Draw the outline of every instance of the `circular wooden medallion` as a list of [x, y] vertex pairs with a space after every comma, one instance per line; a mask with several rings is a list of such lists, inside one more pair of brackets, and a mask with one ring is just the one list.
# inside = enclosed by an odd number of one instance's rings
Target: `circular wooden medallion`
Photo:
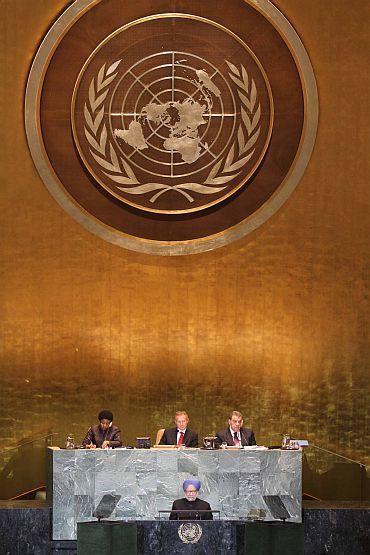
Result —
[[104, 239], [131, 249], [156, 254], [183, 254], [216, 248], [248, 233], [275, 212], [294, 188], [303, 172], [312, 150], [317, 124], [317, 96], [314, 76], [306, 53], [293, 29], [276, 8], [266, 0], [258, 8], [242, 0], [227, 0], [227, 10], [220, 11], [226, 0], [206, 3], [197, 0], [186, 2], [189, 13], [155, 12], [155, 2], [107, 0], [102, 2], [77, 0], [60, 18], [46, 36], [35, 58], [30, 74], [26, 96], [26, 125], [29, 144], [36, 165], [45, 184], [61, 205], [81, 223]]

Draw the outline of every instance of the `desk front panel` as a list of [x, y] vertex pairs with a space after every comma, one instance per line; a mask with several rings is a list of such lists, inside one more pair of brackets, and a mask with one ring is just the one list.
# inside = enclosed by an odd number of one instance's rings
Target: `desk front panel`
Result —
[[49, 453], [51, 458], [51, 496], [53, 508], [53, 539], [67, 540], [76, 538], [76, 522], [92, 520], [92, 513], [105, 493], [121, 496], [111, 519], [128, 520], [157, 519], [159, 510], [170, 510], [174, 500], [183, 496], [182, 483], [187, 477], [198, 477], [201, 482], [200, 498], [209, 502], [213, 510], [219, 510], [221, 519], [259, 519], [267, 521], [279, 520], [284, 514], [289, 522], [301, 522], [301, 495], [302, 453], [298, 451], [227, 450], [207, 451], [197, 449], [169, 450], [152, 449], [148, 450], [62, 450], [51, 448]]

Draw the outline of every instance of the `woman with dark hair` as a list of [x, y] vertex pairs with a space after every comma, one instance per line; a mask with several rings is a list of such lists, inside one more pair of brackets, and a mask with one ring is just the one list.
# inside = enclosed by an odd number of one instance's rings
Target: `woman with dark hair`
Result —
[[188, 479], [184, 481], [183, 486], [185, 497], [174, 501], [171, 511], [170, 520], [213, 520], [210, 504], [209, 503], [198, 498], [198, 495], [201, 485], [200, 481], [196, 479]]
[[107, 410], [101, 410], [98, 416], [99, 422], [97, 425], [90, 427], [82, 443], [83, 447], [88, 449], [101, 448], [103, 449], [121, 447], [122, 445], [119, 428], [113, 424], [113, 415], [111, 411]]

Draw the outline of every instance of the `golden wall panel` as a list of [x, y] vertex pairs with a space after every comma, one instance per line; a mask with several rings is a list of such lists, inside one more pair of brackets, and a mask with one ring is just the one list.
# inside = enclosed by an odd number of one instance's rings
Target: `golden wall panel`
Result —
[[0, 40], [2, 125], [0, 129], [1, 207], [1, 385], [0, 438], [3, 446], [48, 427], [58, 431], [61, 444], [69, 431], [80, 439], [101, 408], [112, 408], [125, 440], [131, 444], [136, 434], [155, 434], [157, 428], [170, 424], [173, 411], [185, 407], [189, 412], [193, 425], [202, 435], [223, 427], [228, 410], [238, 407], [252, 424], [259, 443], [278, 443], [280, 432], [288, 431], [322, 446], [363, 461], [367, 457], [368, 377], [369, 353], [368, 331], [369, 189], [369, 4], [360, 0], [276, 0], [276, 4], [296, 28], [310, 56], [316, 75], [320, 100], [320, 121], [314, 155], [300, 184], [285, 206], [255, 233], [221, 250], [192, 256], [169, 258], [142, 255], [107, 244], [75, 223], [51, 198], [33, 166], [25, 139], [23, 103], [27, 75], [38, 44], [57, 15], [69, 2], [58, 0], [2, 0]]

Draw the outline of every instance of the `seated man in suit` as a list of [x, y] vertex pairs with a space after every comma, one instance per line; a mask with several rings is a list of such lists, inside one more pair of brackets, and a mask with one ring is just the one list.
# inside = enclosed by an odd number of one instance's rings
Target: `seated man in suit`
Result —
[[113, 424], [113, 415], [111, 411], [107, 410], [103, 410], [98, 414], [99, 424], [94, 426], [90, 427], [82, 443], [83, 447], [88, 449], [101, 448], [103, 449], [111, 447], [112, 448], [121, 447], [122, 445], [119, 428]]
[[198, 433], [192, 431], [188, 429], [189, 417], [185, 411], [176, 411], [174, 422], [175, 420], [176, 427], [166, 428], [162, 437], [160, 441], [160, 445], [173, 445], [191, 447], [198, 447]]
[[256, 445], [255, 437], [252, 429], [247, 428], [243, 428], [243, 415], [238, 411], [232, 411], [230, 415], [228, 420], [229, 426], [226, 430], [220, 431], [216, 433], [217, 441], [218, 444], [224, 443], [226, 442], [228, 446], [235, 446], [239, 447], [241, 446]]
[[[201, 485], [199, 480], [195, 479], [188, 479], [184, 481], [183, 486], [185, 497], [174, 501], [172, 507], [169, 519], [172, 520], [213, 520], [210, 504], [198, 498], [198, 494]], [[203, 512], [208, 511], [210, 512]]]

